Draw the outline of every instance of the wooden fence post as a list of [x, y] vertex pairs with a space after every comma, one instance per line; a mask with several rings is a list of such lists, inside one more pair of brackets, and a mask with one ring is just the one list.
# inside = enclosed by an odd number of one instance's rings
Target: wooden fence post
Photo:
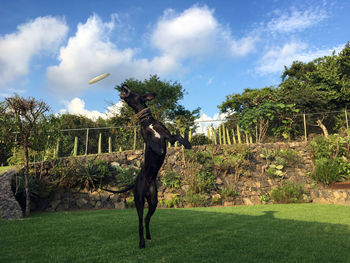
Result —
[[74, 145], [73, 152], [73, 156], [77, 156], [78, 148], [78, 138], [79, 137], [75, 136]]
[[98, 144], [98, 154], [101, 154], [102, 152], [102, 134], [100, 131], [99, 135]]
[[87, 155], [88, 151], [88, 144], [89, 132], [89, 128], [87, 128], [86, 133], [86, 142], [85, 151], [85, 155]]
[[306, 121], [306, 117], [305, 112], [303, 115], [304, 129], [305, 142], [307, 142], [307, 130]]
[[229, 133], [229, 131], [226, 127], [226, 132], [228, 144], [231, 145], [231, 141]]
[[135, 127], [134, 129], [134, 136], [133, 149], [134, 151], [136, 148], [136, 133], [137, 131]]
[[238, 143], [241, 144], [242, 143], [241, 139], [240, 128], [238, 124], [237, 125], [237, 131]]
[[233, 143], [236, 144], [237, 144], [237, 142], [235, 136], [234, 129], [232, 129], [232, 135]]
[[110, 136], [109, 135], [108, 142], [108, 152], [111, 153], [112, 153], [112, 140]]
[[59, 156], [59, 150], [60, 138], [57, 139], [55, 154], [55, 157], [58, 158]]

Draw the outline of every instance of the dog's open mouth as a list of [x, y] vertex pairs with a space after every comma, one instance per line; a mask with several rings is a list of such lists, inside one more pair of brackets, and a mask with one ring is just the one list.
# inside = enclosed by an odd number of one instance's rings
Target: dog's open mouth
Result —
[[120, 95], [120, 98], [123, 99], [129, 96], [130, 94], [130, 89], [125, 85], [123, 85], [122, 88]]

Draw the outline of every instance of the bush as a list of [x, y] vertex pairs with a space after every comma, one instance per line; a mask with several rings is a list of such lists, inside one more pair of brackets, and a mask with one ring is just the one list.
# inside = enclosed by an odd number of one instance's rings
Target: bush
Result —
[[165, 202], [163, 203], [167, 206], [166, 207], [170, 208], [174, 207], [178, 208], [179, 207], [183, 207], [184, 203], [184, 199], [178, 195], [174, 195], [171, 199], [163, 201]]
[[163, 174], [165, 175], [162, 175], [160, 180], [163, 186], [166, 187], [170, 188], [177, 189], [181, 188], [181, 176], [176, 173], [172, 171], [167, 171]]
[[349, 174], [347, 170], [350, 168], [350, 164], [345, 162], [341, 159], [338, 158], [334, 159], [322, 158], [315, 161], [315, 170], [313, 174], [312, 173], [312, 178], [316, 181], [321, 183], [325, 185], [328, 185], [334, 182], [337, 182], [346, 177], [343, 173], [346, 172]]
[[292, 182], [288, 182], [281, 187], [280, 187], [273, 189], [271, 193], [271, 198], [277, 203], [297, 203], [302, 201], [303, 199], [303, 195], [304, 191], [302, 185], [297, 185], [296, 183]]
[[197, 134], [193, 136], [192, 135], [191, 141], [191, 145], [194, 146], [201, 145], [205, 145], [212, 144], [212, 141], [206, 136], [202, 134]]
[[325, 138], [321, 136], [317, 136], [310, 144], [310, 149], [315, 159], [315, 169], [312, 175], [313, 179], [325, 185], [328, 185], [334, 182], [340, 181], [344, 179], [350, 179], [350, 165], [349, 161], [350, 155], [349, 150], [350, 140], [350, 136], [348, 135], [344, 138], [336, 134]]
[[208, 205], [208, 201], [206, 197], [198, 193], [189, 192], [186, 196], [185, 199], [186, 203], [193, 207], [203, 207]]
[[221, 195], [224, 201], [225, 200], [230, 200], [234, 198], [239, 195], [237, 191], [235, 190], [233, 186], [226, 186], [221, 189]]

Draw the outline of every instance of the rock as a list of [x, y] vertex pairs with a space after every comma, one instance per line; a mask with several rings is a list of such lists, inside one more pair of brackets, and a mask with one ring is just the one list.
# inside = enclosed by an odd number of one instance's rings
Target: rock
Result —
[[222, 185], [223, 183], [222, 179], [219, 177], [217, 177], [216, 182], [217, 185]]
[[226, 206], [232, 206], [236, 203], [233, 201], [224, 201], [223, 205]]
[[251, 196], [248, 198], [249, 197], [243, 198], [243, 203], [246, 205], [254, 205], [261, 204], [260, 198], [257, 196]]
[[78, 208], [83, 208], [87, 203], [88, 205], [88, 201], [84, 198], [80, 198], [76, 200], [76, 205], [77, 203]]
[[124, 209], [126, 207], [124, 202], [114, 202], [114, 208], [117, 209]]
[[103, 202], [103, 203], [110, 199], [110, 195], [107, 193], [102, 193], [100, 194], [101, 198], [101, 202]]
[[97, 201], [95, 205], [95, 208], [99, 209], [97, 208], [102, 208], [102, 204], [101, 201]]
[[54, 200], [50, 202], [48, 208], [47, 207], [46, 211], [56, 211], [57, 206], [61, 203], [61, 200]]
[[135, 154], [133, 155], [127, 156], [127, 160], [130, 161], [132, 161], [138, 158], [140, 156]]
[[173, 197], [177, 195], [178, 194], [170, 193], [164, 193], [164, 198], [165, 200], [169, 200], [173, 198]]

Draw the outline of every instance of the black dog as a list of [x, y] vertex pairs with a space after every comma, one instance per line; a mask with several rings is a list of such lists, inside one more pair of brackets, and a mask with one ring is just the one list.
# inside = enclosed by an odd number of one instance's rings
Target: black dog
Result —
[[185, 139], [178, 135], [172, 135], [167, 128], [153, 117], [149, 108], [147, 107], [145, 102], [151, 100], [155, 97], [155, 93], [149, 93], [142, 96], [132, 91], [125, 85], [123, 84], [120, 96], [135, 112], [140, 122], [141, 132], [145, 145], [144, 162], [142, 166], [141, 171], [137, 177], [135, 184], [132, 185], [121, 191], [112, 191], [105, 189], [103, 189], [115, 193], [125, 192], [133, 188], [134, 192], [134, 198], [139, 220], [139, 247], [144, 249], [145, 245], [143, 226], [143, 214], [145, 198], [147, 199], [148, 205], [148, 212], [145, 218], [146, 234], [146, 239], [150, 241], [151, 237], [149, 227], [150, 220], [156, 209], [158, 203], [156, 179], [157, 174], [163, 163], [166, 153], [167, 142], [174, 143], [178, 140], [187, 149], [191, 149], [191, 144]]

